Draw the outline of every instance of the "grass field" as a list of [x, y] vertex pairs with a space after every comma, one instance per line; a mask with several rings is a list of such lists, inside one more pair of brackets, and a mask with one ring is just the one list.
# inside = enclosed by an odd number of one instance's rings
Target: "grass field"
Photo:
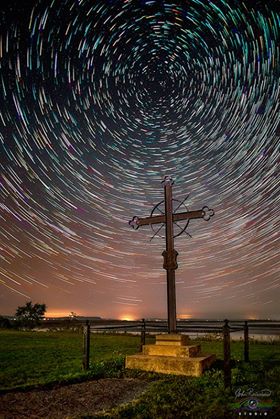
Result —
[[[1, 365], [0, 376], [0, 390], [6, 389], [27, 387], [31, 385], [44, 384], [91, 375], [89, 373], [85, 373], [82, 368], [83, 344], [83, 337], [82, 333], [65, 331], [55, 332], [42, 332], [8, 331], [0, 331], [0, 361]], [[115, 335], [105, 335], [95, 334], [91, 336], [90, 359], [91, 363], [96, 363], [115, 359], [128, 354], [132, 354], [138, 351], [140, 346], [140, 340], [138, 336]]]
[[[66, 331], [54, 332], [42, 332], [10, 331], [0, 331], [0, 360], [1, 364], [0, 379], [0, 389], [9, 389], [70, 379], [89, 375], [82, 370], [83, 343], [83, 337], [82, 333]], [[124, 356], [138, 352], [140, 347], [140, 336], [92, 334], [91, 338], [90, 359], [92, 365], [109, 360], [119, 359]], [[250, 360], [258, 361], [280, 360], [280, 344], [250, 343]], [[215, 353], [218, 359], [223, 359], [223, 346], [221, 341], [205, 341], [200, 342], [203, 353]], [[232, 359], [237, 361], [243, 359], [243, 343], [239, 341], [232, 341], [231, 346], [231, 353]], [[154, 337], [148, 337], [148, 343], [154, 343]]]
[[[10, 389], [23, 389], [32, 386], [90, 378], [134, 376], [153, 380], [150, 388], [136, 406], [132, 404], [114, 412], [114, 417], [186, 417], [180, 415], [186, 405], [194, 417], [216, 418], [223, 417], [230, 401], [234, 402], [233, 395], [223, 389], [223, 374], [221, 368], [221, 362], [223, 355], [223, 343], [219, 341], [209, 341], [205, 340], [200, 342], [203, 353], [215, 353], [220, 362], [215, 365], [213, 369], [199, 379], [183, 377], [165, 376], [124, 370], [124, 359], [125, 355], [139, 352], [140, 342], [139, 336], [119, 335], [107, 335], [95, 334], [91, 335], [90, 362], [90, 371], [84, 372], [82, 368], [83, 342], [83, 333], [66, 331], [54, 332], [32, 332], [1, 330], [0, 335], [0, 387], [2, 391]], [[232, 380], [235, 387], [253, 386], [260, 389], [267, 387], [273, 391], [273, 401], [280, 404], [280, 343], [250, 343], [250, 364], [242, 363], [243, 353], [243, 343], [239, 341], [232, 341], [231, 346], [231, 353], [233, 361], [232, 372]], [[155, 338], [149, 337], [148, 343], [152, 343]], [[208, 411], [207, 416], [202, 415], [201, 411]]]

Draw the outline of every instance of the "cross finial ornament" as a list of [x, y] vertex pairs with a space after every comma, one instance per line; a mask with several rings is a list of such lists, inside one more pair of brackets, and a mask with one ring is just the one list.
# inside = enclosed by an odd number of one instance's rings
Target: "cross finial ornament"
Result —
[[167, 175], [163, 178], [165, 179], [162, 181], [163, 186], [168, 185], [168, 184], [172, 186], [174, 183], [173, 178], [172, 180], [171, 176]]
[[[141, 226], [158, 224], [165, 225], [165, 232], [166, 250], [163, 251], [164, 262], [163, 266], [167, 273], [167, 297], [168, 319], [168, 333], [176, 333], [176, 302], [175, 279], [175, 270], [178, 268], [177, 261], [178, 252], [174, 248], [174, 238], [179, 235], [174, 236], [173, 225], [178, 223], [178, 221], [195, 219], [202, 218], [207, 221], [214, 215], [214, 211], [205, 206], [200, 210], [192, 211], [188, 211], [176, 213], [176, 211], [184, 202], [183, 200], [177, 207], [173, 214], [173, 203], [172, 192], [172, 187], [174, 182], [171, 176], [167, 175], [162, 182], [164, 189], [164, 200], [165, 212], [160, 211], [161, 215], [153, 215], [154, 210], [152, 212], [150, 217], [140, 218], [136, 216], [128, 223], [132, 228], [137, 229]], [[154, 208], [158, 208], [160, 204], [157, 204]], [[181, 229], [184, 233], [185, 229]]]

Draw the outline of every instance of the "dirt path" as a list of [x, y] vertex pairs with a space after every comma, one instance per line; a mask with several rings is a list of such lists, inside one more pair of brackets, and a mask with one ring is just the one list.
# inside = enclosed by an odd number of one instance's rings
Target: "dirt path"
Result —
[[102, 379], [98, 380], [58, 387], [50, 390], [44, 390], [24, 392], [8, 393], [0, 396], [0, 419], [15, 419], [26, 418], [31, 419], [40, 418], [49, 419], [76, 418], [80, 416], [93, 415], [101, 411], [110, 409], [122, 403], [129, 402], [139, 395], [146, 389], [148, 382], [137, 379]]

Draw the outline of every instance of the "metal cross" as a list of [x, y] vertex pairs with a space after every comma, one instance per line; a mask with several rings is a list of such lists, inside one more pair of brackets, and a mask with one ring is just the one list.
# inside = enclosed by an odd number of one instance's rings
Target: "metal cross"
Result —
[[214, 215], [214, 211], [205, 206], [201, 210], [181, 212], [179, 213], [173, 212], [172, 186], [174, 182], [170, 176], [165, 176], [165, 177], [162, 183], [164, 187], [165, 207], [165, 213], [144, 218], [140, 218], [134, 215], [133, 219], [128, 224], [137, 230], [140, 226], [156, 224], [165, 224], [165, 230], [166, 250], [161, 254], [164, 258], [163, 268], [167, 270], [167, 296], [168, 318], [168, 333], [176, 333], [176, 302], [175, 279], [175, 270], [178, 268], [177, 261], [178, 252], [174, 248], [174, 242], [173, 223], [183, 220], [197, 219], [202, 218], [207, 221]]

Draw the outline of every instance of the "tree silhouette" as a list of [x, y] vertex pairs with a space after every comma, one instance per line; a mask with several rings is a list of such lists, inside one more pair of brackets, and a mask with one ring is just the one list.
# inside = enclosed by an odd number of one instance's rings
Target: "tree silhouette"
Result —
[[77, 318], [77, 314], [76, 313], [72, 311], [73, 312], [70, 312], [69, 316], [70, 320], [76, 320]]
[[16, 315], [15, 313], [16, 318], [22, 326], [30, 328], [34, 327], [40, 323], [40, 322], [44, 317], [44, 315], [46, 311], [46, 305], [44, 304], [39, 304], [37, 303], [33, 305], [31, 301], [27, 302], [24, 306], [20, 306], [17, 308]]

